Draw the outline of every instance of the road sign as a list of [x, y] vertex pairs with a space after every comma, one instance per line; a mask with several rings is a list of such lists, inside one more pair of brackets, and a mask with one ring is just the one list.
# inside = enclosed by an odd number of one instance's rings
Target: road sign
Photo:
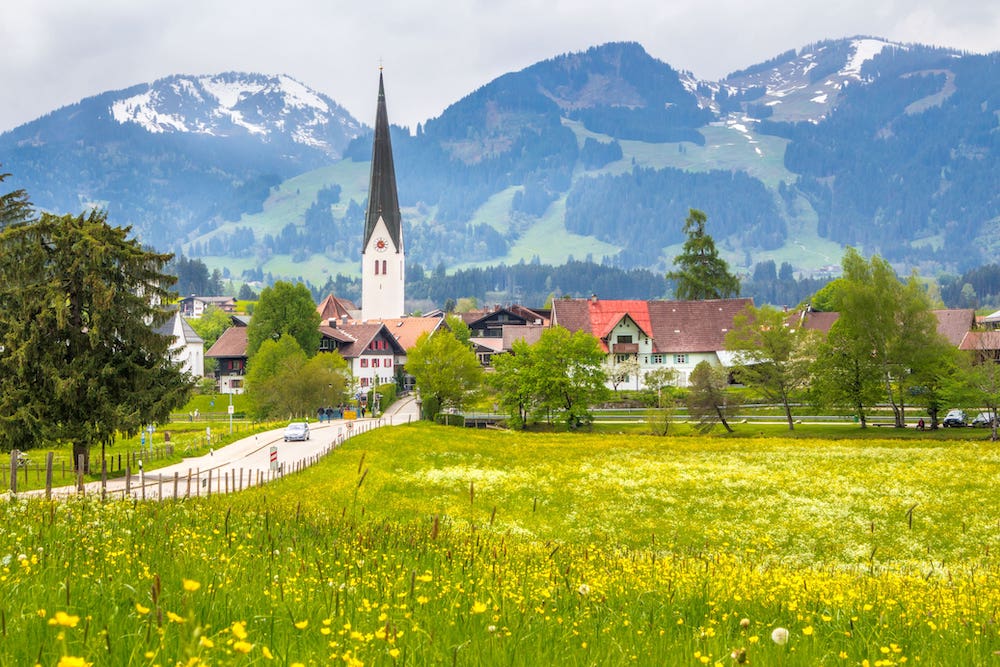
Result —
[[270, 469], [275, 472], [278, 468], [278, 450], [277, 446], [270, 446]]

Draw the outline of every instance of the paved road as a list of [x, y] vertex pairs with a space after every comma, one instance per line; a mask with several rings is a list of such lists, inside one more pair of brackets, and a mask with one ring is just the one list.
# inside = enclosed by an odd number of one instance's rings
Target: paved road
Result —
[[[322, 423], [310, 422], [311, 438], [307, 441], [283, 442], [283, 428], [249, 436], [205, 455], [186, 459], [178, 464], [108, 480], [103, 490], [101, 481], [86, 483], [84, 491], [87, 495], [104, 494], [110, 497], [130, 496], [138, 499], [179, 498], [237, 491], [262, 484], [313, 464], [352, 436], [380, 427], [409, 423], [419, 418], [414, 397], [404, 397], [396, 402], [378, 419], [336, 420]], [[78, 493], [75, 486], [52, 489], [53, 496], [68, 496]], [[25, 493], [32, 495], [45, 494], [42, 490]]]

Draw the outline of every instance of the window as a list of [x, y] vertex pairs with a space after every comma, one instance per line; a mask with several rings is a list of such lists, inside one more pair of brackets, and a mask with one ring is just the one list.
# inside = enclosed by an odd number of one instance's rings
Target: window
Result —
[[621, 363], [626, 362], [630, 359], [631, 355], [627, 354], [617, 354], [615, 358], [616, 358], [616, 363]]
[[387, 260], [382, 260], [382, 273], [384, 276], [387, 272]]
[[369, 386], [369, 378], [365, 377], [361, 377], [360, 380], [360, 386], [365, 387]]
[[618, 335], [616, 341], [617, 343], [630, 344], [633, 342], [633, 337], [630, 335]]
[[653, 354], [652, 357], [652, 364], [660, 364], [664, 363], [663, 355], [661, 354]]
[[374, 267], [375, 271], [375, 275], [379, 275], [379, 271], [380, 265], [379, 260], [375, 260], [375, 264]]
[[674, 354], [674, 364], [688, 364], [688, 354]]
[[360, 360], [360, 367], [363, 368], [367, 368], [368, 366], [368, 359], [363, 357]]
[[384, 364], [384, 368], [388, 368], [392, 366], [392, 359], [390, 358], [386, 358]]
[[371, 365], [374, 369], [379, 367], [379, 358], [374, 358], [376, 359], [372, 359]]

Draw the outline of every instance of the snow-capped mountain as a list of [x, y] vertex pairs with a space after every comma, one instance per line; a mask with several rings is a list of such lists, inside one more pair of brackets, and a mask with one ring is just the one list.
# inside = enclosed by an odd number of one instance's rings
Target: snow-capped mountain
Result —
[[739, 97], [761, 109], [771, 108], [766, 115], [776, 121], [795, 121], [806, 120], [816, 122], [825, 116], [835, 105], [844, 87], [861, 82], [869, 82], [876, 76], [866, 68], [867, 64], [885, 51], [907, 51], [908, 46], [876, 38], [857, 37], [849, 40], [825, 41], [805, 47], [797, 52], [790, 51], [751, 68], [730, 74], [720, 83], [720, 88], [731, 97]]
[[364, 127], [336, 102], [290, 77], [230, 72], [211, 76], [173, 76], [88, 98], [0, 135], [0, 160], [20, 187], [26, 187], [37, 207], [69, 213], [95, 206], [106, 207], [117, 224], [134, 226], [145, 242], [165, 248], [191, 232], [204, 233], [224, 220], [238, 220], [242, 214], [259, 211], [271, 187], [293, 176], [337, 161]]
[[[704, 81], [655, 59], [637, 43], [612, 43], [549, 59], [496, 78], [453, 104], [415, 133], [393, 133], [400, 202], [410, 223], [411, 258], [425, 266], [517, 261], [535, 256], [553, 264], [574, 253], [663, 271], [683, 240], [680, 222], [692, 207], [706, 210], [713, 235], [740, 269], [749, 272], [760, 260], [793, 258], [794, 270], [821, 271], [837, 263], [842, 244], [878, 253], [899, 265], [962, 269], [995, 257], [1000, 248], [1000, 156], [996, 148], [1000, 93], [1000, 53], [979, 55], [867, 37], [828, 40], [790, 51], [716, 81]], [[36, 205], [61, 213], [104, 205], [115, 224], [133, 224], [143, 241], [229, 266], [230, 257], [287, 278], [288, 265], [321, 254], [332, 262], [354, 263], [371, 145], [365, 129], [331, 100], [288, 77], [230, 73], [213, 76], [177, 76], [93, 97], [0, 135], [0, 163], [14, 176], [4, 184], [26, 188]], [[286, 179], [323, 167], [291, 183]]]
[[281, 137], [302, 145], [320, 149], [332, 158], [339, 158], [345, 145], [362, 131], [362, 126], [334, 101], [286, 75], [269, 76], [231, 72], [212, 76], [173, 76], [127, 91], [127, 95], [111, 101], [110, 114], [120, 124], [134, 123], [150, 133], [187, 133], [220, 136], [254, 135], [266, 141]]

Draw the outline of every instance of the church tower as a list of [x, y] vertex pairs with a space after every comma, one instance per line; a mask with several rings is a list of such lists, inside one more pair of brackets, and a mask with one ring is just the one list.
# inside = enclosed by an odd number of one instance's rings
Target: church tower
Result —
[[405, 256], [388, 120], [382, 74], [380, 70], [376, 118], [371, 165], [370, 186], [362, 249], [362, 320], [374, 320], [403, 317], [404, 313]]

